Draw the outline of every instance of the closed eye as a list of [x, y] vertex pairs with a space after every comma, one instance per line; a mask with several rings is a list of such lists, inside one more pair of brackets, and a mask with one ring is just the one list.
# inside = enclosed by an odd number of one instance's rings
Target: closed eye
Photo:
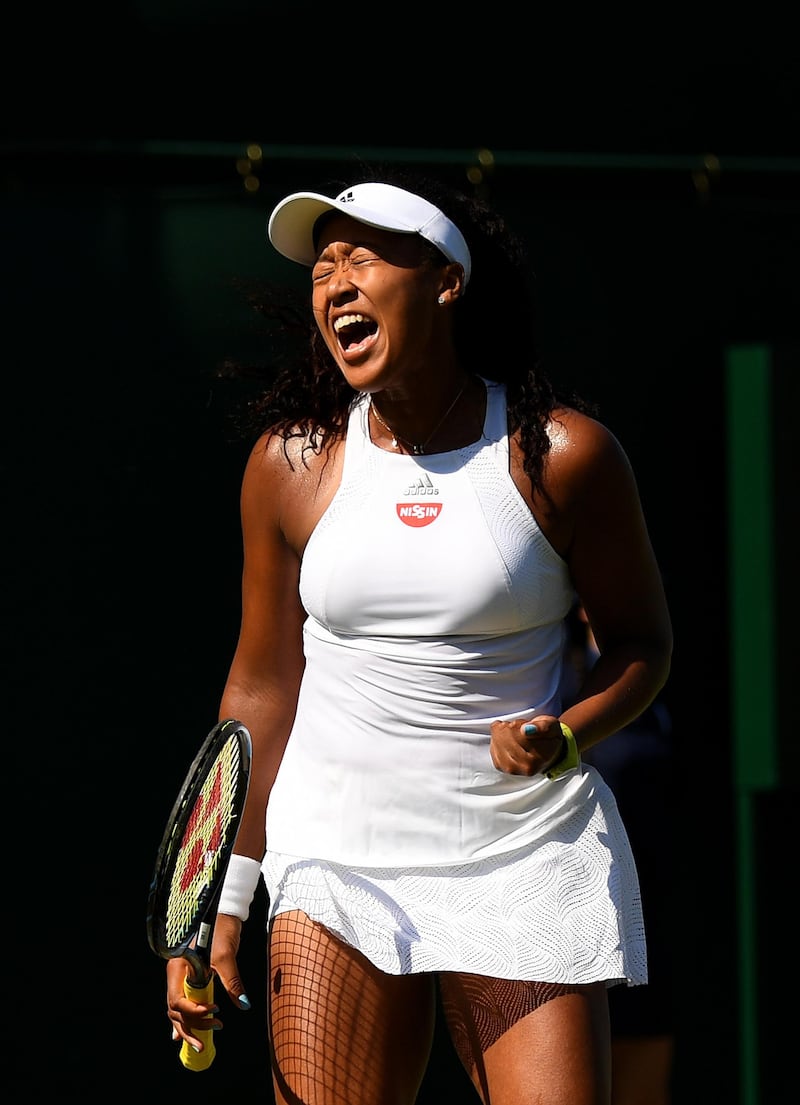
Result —
[[[359, 267], [382, 259], [375, 251], [360, 247], [356, 247], [348, 257], [342, 261], [343, 268], [352, 267]], [[334, 264], [325, 258], [326, 250], [314, 266], [312, 270], [312, 280], [316, 282], [325, 281], [332, 276], [336, 268]]]

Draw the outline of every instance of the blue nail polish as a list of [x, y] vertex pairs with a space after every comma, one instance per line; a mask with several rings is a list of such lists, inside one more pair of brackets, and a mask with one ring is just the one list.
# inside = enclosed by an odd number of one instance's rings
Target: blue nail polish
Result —
[[526, 724], [523, 728], [523, 733], [526, 735], [532, 735], [539, 731], [535, 724]]
[[244, 1008], [249, 1010], [251, 1007], [251, 1003], [247, 995], [243, 994], [238, 997], [238, 1001], [240, 1005]]

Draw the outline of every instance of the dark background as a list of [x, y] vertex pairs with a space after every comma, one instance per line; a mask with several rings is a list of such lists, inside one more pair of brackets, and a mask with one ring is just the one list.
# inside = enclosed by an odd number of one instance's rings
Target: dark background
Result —
[[[791, 889], [798, 758], [788, 713], [796, 625], [798, 290], [798, 64], [772, 43], [649, 56], [641, 44], [621, 61], [526, 36], [509, 21], [457, 48], [401, 21], [389, 52], [367, 13], [338, 13], [312, 38], [286, 33], [291, 15], [260, 15], [250, 3], [184, 5], [176, 1], [93, 11], [39, 10], [8, 39], [1, 153], [5, 402], [7, 695], [16, 763], [19, 874], [5, 956], [17, 979], [7, 1001], [14, 1026], [12, 1099], [95, 1105], [124, 1094], [161, 1103], [267, 1100], [260, 900], [248, 925], [243, 960], [253, 1011], [243, 1016], [221, 1003], [226, 1025], [213, 1069], [197, 1076], [178, 1066], [164, 1013], [162, 966], [147, 948], [144, 925], [147, 888], [163, 824], [186, 766], [213, 721], [239, 623], [238, 486], [247, 445], [231, 440], [226, 415], [236, 394], [213, 378], [225, 355], [259, 349], [254, 320], [232, 282], [241, 277], [303, 278], [267, 248], [267, 212], [286, 192], [345, 176], [355, 157], [409, 161], [484, 192], [529, 241], [540, 288], [541, 344], [550, 373], [594, 400], [632, 458], [672, 605], [677, 644], [668, 694], [679, 748], [675, 795], [675, 970], [680, 998], [675, 1105], [718, 1099], [743, 1105], [782, 1105], [787, 1099], [791, 1017], [778, 1018], [794, 952], [783, 900]], [[778, 749], [774, 784], [750, 794], [733, 760], [727, 360], [730, 349], [752, 345], [769, 350], [772, 424], [768, 462], [775, 531], [768, 566], [775, 583], [775, 731], [764, 734], [765, 749]], [[439, 1040], [420, 1103], [472, 1101], [445, 1040]], [[755, 937], [741, 938], [742, 855], [755, 850]], [[244, 168], [249, 143], [261, 144], [263, 159]], [[755, 1046], [757, 1075], [746, 1073]]]

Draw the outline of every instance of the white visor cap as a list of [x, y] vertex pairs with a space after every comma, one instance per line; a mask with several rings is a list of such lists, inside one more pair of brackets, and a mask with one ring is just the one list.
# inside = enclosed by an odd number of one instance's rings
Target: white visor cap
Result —
[[313, 192], [299, 192], [288, 196], [275, 207], [269, 219], [268, 236], [276, 250], [289, 259], [311, 268], [318, 258], [314, 238], [314, 227], [321, 214], [336, 210], [364, 224], [394, 232], [419, 235], [437, 247], [448, 260], [459, 263], [463, 267], [465, 287], [470, 277], [471, 261], [468, 247], [458, 227], [434, 205], [417, 195], [392, 185], [381, 183], [364, 183], [347, 188], [334, 199]]

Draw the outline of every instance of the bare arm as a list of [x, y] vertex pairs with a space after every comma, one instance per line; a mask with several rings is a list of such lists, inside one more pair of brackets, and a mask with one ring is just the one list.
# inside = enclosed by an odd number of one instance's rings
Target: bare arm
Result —
[[[251, 452], [242, 482], [241, 517], [244, 553], [240, 634], [220, 703], [220, 717], [235, 717], [247, 726], [253, 739], [251, 777], [247, 801], [235, 848], [236, 854], [261, 861], [265, 850], [265, 820], [268, 797], [282, 758], [295, 713], [303, 668], [302, 629], [304, 618], [298, 592], [300, 556], [287, 540], [282, 522], [299, 487], [284, 455], [281, 442], [274, 438], [267, 447], [262, 437]], [[199, 1047], [198, 1032], [223, 1024], [207, 1004], [193, 1001], [182, 991], [187, 962], [178, 958], [167, 963], [167, 1003], [174, 1039]], [[211, 964], [232, 1000], [242, 1009], [249, 1007], [237, 961], [242, 923], [238, 918], [220, 912], [215, 924]]]
[[584, 417], [573, 417], [568, 427], [569, 443], [554, 450], [554, 465], [565, 482], [572, 531], [566, 553], [573, 584], [587, 614], [601, 654], [580, 691], [580, 700], [567, 711], [562, 719], [574, 730], [580, 749], [587, 748], [627, 725], [650, 705], [669, 677], [672, 647], [672, 629], [660, 570], [652, 547], [635, 478], [628, 459], [615, 437], [597, 422]]
[[564, 411], [553, 424], [546, 476], [548, 497], [532, 497], [517, 451], [513, 460], [514, 476], [551, 544], [566, 559], [575, 590], [586, 611], [601, 654], [580, 691], [579, 698], [560, 718], [537, 717], [535, 735], [525, 735], [519, 721], [496, 723], [493, 727], [493, 760], [500, 770], [531, 775], [544, 771], [559, 757], [563, 746], [559, 721], [566, 723], [574, 733], [580, 751], [608, 737], [638, 717], [654, 699], [668, 678], [672, 648], [672, 630], [662, 579], [649, 536], [636, 481], [629, 460], [614, 435], [597, 421], [573, 411]]
[[220, 717], [236, 717], [248, 727], [253, 741], [252, 771], [247, 803], [236, 846], [236, 853], [260, 860], [265, 850], [265, 810], [293, 721], [303, 669], [302, 628], [305, 615], [298, 594], [300, 558], [287, 541], [280, 521], [291, 495], [292, 477], [283, 453], [282, 443], [274, 438], [265, 451], [263, 440], [256, 444], [248, 462], [242, 484], [241, 509], [244, 556], [242, 583], [242, 614], [239, 638], [221, 699]]

